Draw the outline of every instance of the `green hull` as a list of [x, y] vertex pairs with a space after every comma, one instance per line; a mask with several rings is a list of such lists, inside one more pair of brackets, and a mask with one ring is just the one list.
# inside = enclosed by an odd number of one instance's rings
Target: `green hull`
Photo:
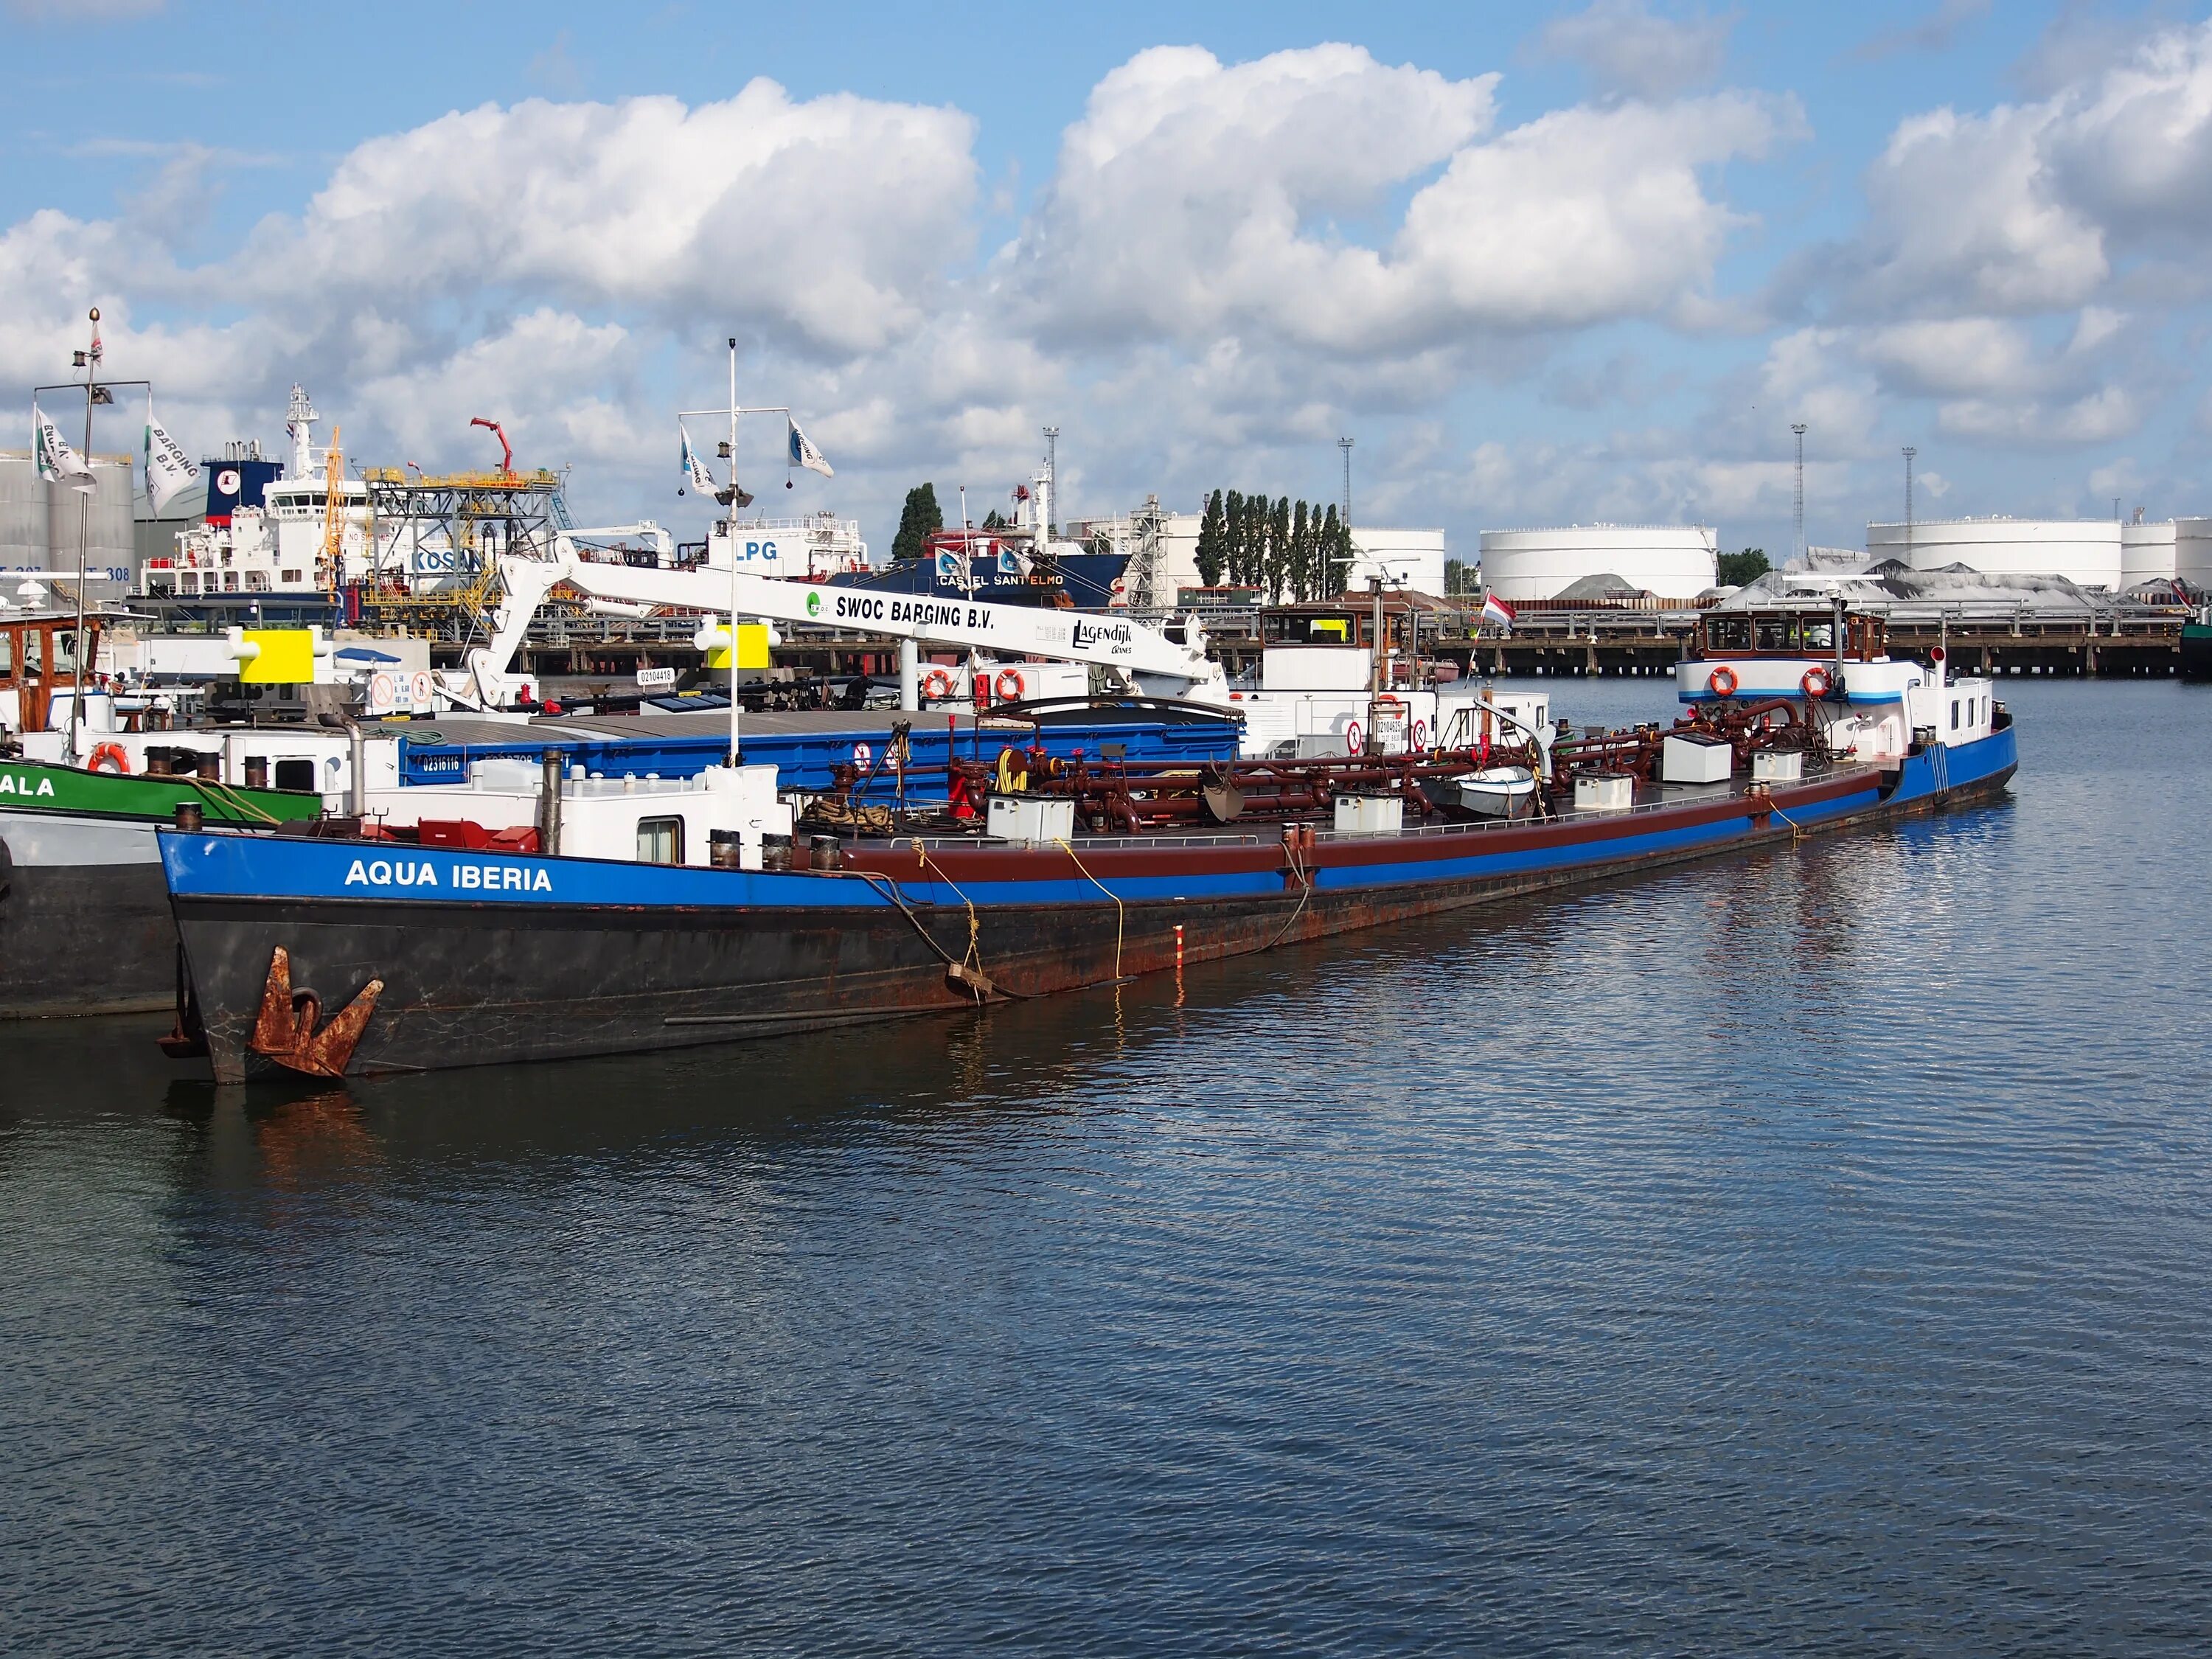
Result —
[[33, 762], [0, 762], [0, 813], [20, 809], [172, 823], [179, 803], [198, 802], [208, 824], [249, 825], [319, 816], [322, 806], [319, 796], [299, 792], [237, 788], [188, 779], [142, 775], [122, 775]]
[[155, 830], [172, 823], [179, 803], [197, 803], [207, 824], [249, 827], [314, 817], [321, 811], [320, 797], [303, 793], [234, 789], [184, 779], [102, 773], [38, 763], [0, 762], [0, 1019], [165, 1009], [174, 1001], [175, 938], [155, 843]]
[[2212, 680], [2212, 623], [2193, 622], [2184, 625], [2179, 642], [2179, 667], [2182, 678], [2197, 681]]

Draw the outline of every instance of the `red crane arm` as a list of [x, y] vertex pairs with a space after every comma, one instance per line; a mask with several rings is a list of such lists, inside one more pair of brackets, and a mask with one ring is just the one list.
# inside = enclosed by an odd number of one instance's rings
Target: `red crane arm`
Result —
[[512, 449], [499, 422], [483, 417], [471, 417], [471, 427], [484, 427], [491, 431], [501, 445], [502, 459], [501, 470], [502, 476], [512, 476]]

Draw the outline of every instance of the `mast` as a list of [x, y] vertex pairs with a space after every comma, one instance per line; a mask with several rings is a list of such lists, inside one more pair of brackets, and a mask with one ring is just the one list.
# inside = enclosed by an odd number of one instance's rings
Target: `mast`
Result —
[[[84, 691], [84, 660], [87, 641], [85, 595], [89, 510], [93, 495], [80, 491], [80, 532], [77, 552], [73, 659], [73, 695], [69, 753], [72, 762], [82, 759], [83, 752], [82, 739]], [[100, 310], [95, 306], [88, 311], [93, 336], [87, 359], [83, 464], [96, 491], [98, 477], [93, 470], [93, 412], [102, 353], [99, 335]]]
[[730, 532], [723, 539], [730, 555], [730, 769], [737, 769], [737, 336], [730, 337]]

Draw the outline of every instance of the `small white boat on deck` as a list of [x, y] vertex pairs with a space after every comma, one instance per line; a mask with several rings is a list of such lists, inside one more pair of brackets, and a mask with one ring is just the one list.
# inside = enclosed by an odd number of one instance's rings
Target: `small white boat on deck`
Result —
[[1535, 775], [1528, 768], [1510, 764], [1484, 769], [1452, 779], [1458, 791], [1459, 804], [1467, 811], [1486, 817], [1511, 817], [1534, 799], [1536, 787]]

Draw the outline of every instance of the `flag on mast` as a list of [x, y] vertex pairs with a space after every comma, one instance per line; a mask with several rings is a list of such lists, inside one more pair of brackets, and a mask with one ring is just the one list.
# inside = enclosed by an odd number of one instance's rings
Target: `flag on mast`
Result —
[[1516, 615], [1514, 609], [1506, 602], [1493, 593], [1486, 593], [1481, 615], [1483, 623], [1494, 625], [1506, 632], [1511, 633]]
[[698, 455], [685, 428], [679, 422], [681, 439], [681, 466], [684, 483], [678, 488], [688, 487], [695, 493], [712, 499], [717, 493], [719, 487], [714, 476]]
[[787, 416], [789, 459], [792, 465], [813, 471], [826, 477], [834, 476], [833, 471], [821, 453], [796, 424]]
[[92, 493], [96, 486], [91, 469], [62, 436], [51, 419], [33, 403], [34, 446], [38, 474], [45, 482], [66, 483], [83, 493]]
[[171, 501], [198, 481], [198, 469], [155, 416], [149, 392], [148, 400], [144, 465], [149, 498], [157, 513], [165, 510]]

